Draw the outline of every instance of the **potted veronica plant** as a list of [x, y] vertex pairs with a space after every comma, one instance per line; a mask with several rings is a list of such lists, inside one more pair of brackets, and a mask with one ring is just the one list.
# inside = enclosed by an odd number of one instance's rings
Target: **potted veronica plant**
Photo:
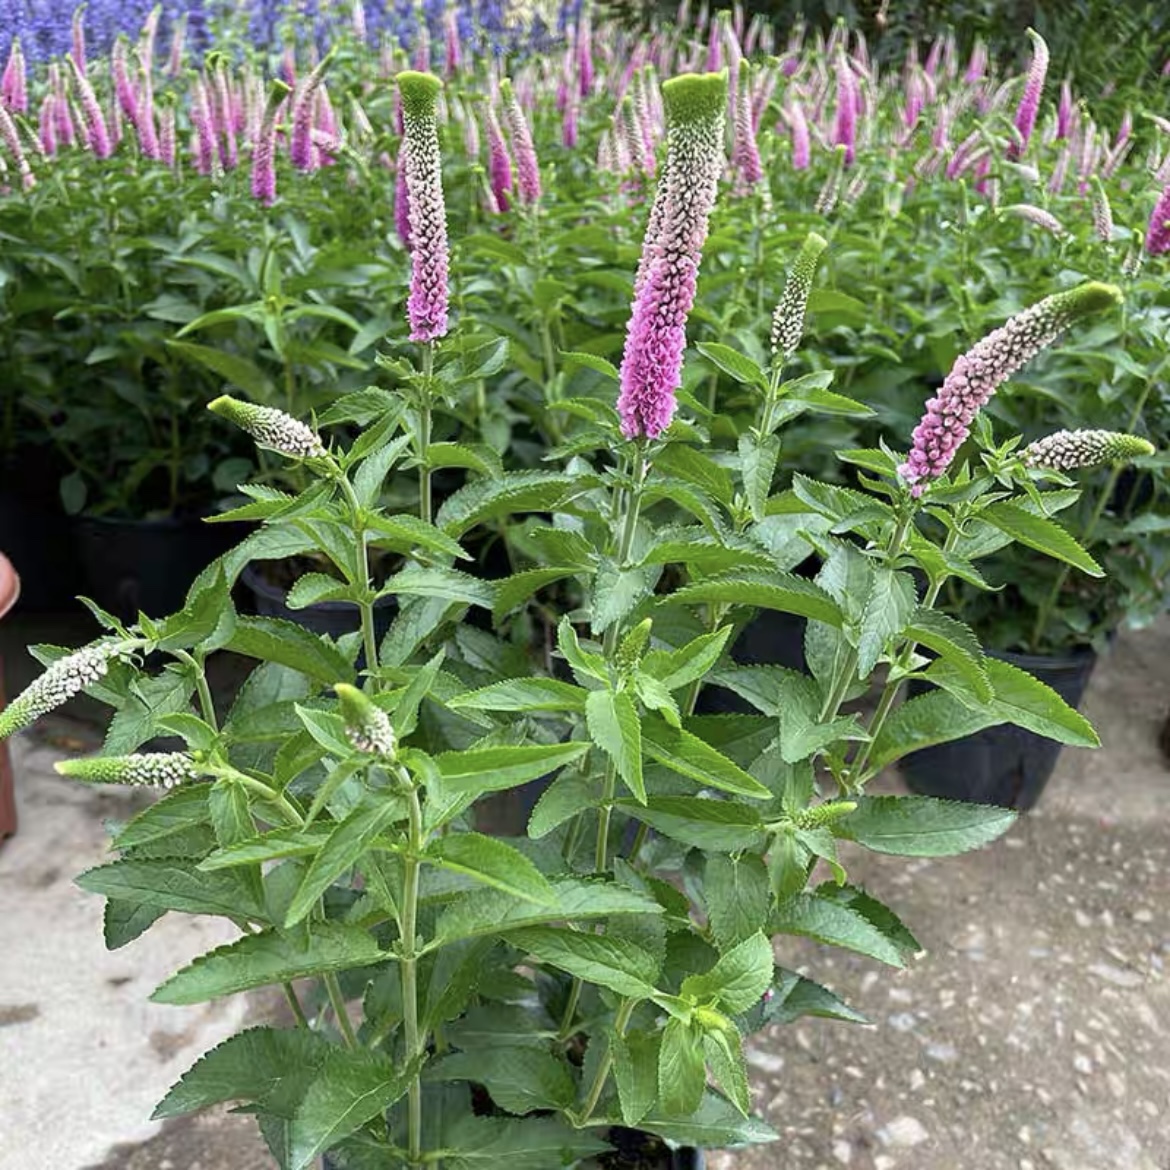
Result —
[[[997, 404], [999, 419], [1035, 434], [1055, 419], [1065, 427], [1022, 446], [1017, 439], [996, 446], [988, 417], [980, 417], [978, 429], [984, 463], [993, 469], [1018, 458], [1037, 484], [1051, 485], [1051, 515], [1076, 544], [1057, 560], [1031, 556], [1025, 539], [1006, 545], [1001, 534], [982, 532], [982, 546], [990, 555], [981, 572], [991, 589], [971, 580], [955, 579], [940, 603], [973, 627], [997, 655], [1043, 679], [1074, 707], [1080, 703], [1098, 657], [1123, 623], [1143, 626], [1165, 609], [1168, 560], [1162, 462], [1147, 439], [1105, 429], [1120, 413], [1130, 428], [1161, 438], [1165, 410], [1155, 391], [1164, 361], [1165, 339], [1156, 320], [1144, 321], [1139, 311], [1120, 321], [1102, 320], [1039, 375]], [[1019, 728], [995, 728], [909, 758], [902, 768], [913, 790], [1028, 809], [1037, 801], [1059, 758], [1060, 746]]]
[[[370, 577], [369, 538], [393, 521], [375, 489], [414, 410], [342, 442], [276, 409], [223, 397], [213, 409], [304, 473], [306, 487], [256, 517], [270, 549], [307, 529], [343, 578], [361, 615], [360, 633], [333, 638], [233, 609], [230, 586], [258, 545], [254, 536], [200, 573], [179, 613], [119, 623], [81, 650], [37, 649], [48, 669], [0, 715], [5, 737], [83, 689], [115, 709], [101, 755], [61, 762], [58, 770], [81, 781], [163, 787], [163, 798], [114, 831], [115, 859], [80, 876], [82, 888], [107, 897], [107, 944], [122, 947], [167, 912], [221, 915], [241, 927], [240, 939], [195, 960], [154, 991], [156, 1002], [194, 1004], [268, 985], [283, 988], [295, 1024], [244, 1030], [204, 1056], [168, 1093], [155, 1115], [173, 1116], [226, 1100], [248, 1107], [281, 1168], [309, 1170], [322, 1155], [350, 1170], [431, 1165], [693, 1167], [698, 1148], [774, 1140], [776, 1134], [752, 1114], [742, 1042], [755, 1029], [811, 1015], [847, 1022], [863, 1018], [829, 990], [783, 965], [784, 938], [807, 935], [898, 969], [920, 946], [891, 910], [847, 880], [852, 849], [935, 857], [982, 846], [1010, 827], [1012, 811], [917, 797], [868, 796], [867, 782], [911, 750], [984, 726], [1014, 721], [1070, 744], [1095, 745], [1093, 728], [1041, 681], [982, 652], [970, 629], [934, 608], [949, 578], [980, 557], [981, 524], [1069, 556], [1024, 461], [1007, 459], [947, 477], [944, 448], [923, 434], [903, 463], [884, 450], [850, 452], [864, 491], [802, 479], [775, 495], [769, 480], [791, 383], [740, 354], [758, 417], [734, 456], [736, 492], [728, 509], [693, 492], [675, 497], [662, 453], [678, 443], [714, 468], [727, 466], [693, 418], [674, 421], [685, 341], [709, 214], [722, 177], [726, 74], [684, 75], [664, 85], [669, 140], [626, 339], [614, 425], [582, 432], [560, 468], [473, 477], [430, 518], [411, 517], [420, 551], [461, 544], [481, 526], [524, 513], [548, 516], [542, 539], [586, 600], [557, 621], [555, 668], [523, 640], [526, 614], [549, 575], [478, 581], [435, 555], [418, 557], [379, 588]], [[414, 246], [409, 317], [420, 350], [407, 393], [431, 395], [449, 363], [444, 205], [435, 117], [438, 78], [407, 72], [398, 77], [406, 123]], [[1041, 304], [966, 359], [1002, 373], [1078, 317], [1112, 307], [1117, 291], [1092, 283]], [[810, 620], [810, 674], [737, 666], [725, 653], [735, 622], [761, 606]], [[474, 829], [482, 798], [551, 774], [523, 837], [492, 839]], [[813, 581], [776, 569], [755, 512], [797, 516], [822, 565]], [[255, 672], [223, 712], [205, 680], [207, 655], [225, 647], [256, 660]], [[695, 716], [706, 682], [732, 688], [752, 703], [754, 715]], [[373, 611], [380, 593], [397, 597], [400, 614], [379, 645]], [[846, 708], [882, 672], [881, 703], [868, 718]], [[808, 281], [795, 270], [786, 295], [797, 335]], [[183, 738], [183, 751], [138, 752], [159, 731]], [[956, 426], [950, 397], [927, 421], [933, 433]], [[906, 681], [917, 678], [935, 689], [897, 705]], [[491, 612], [491, 625], [464, 621], [469, 606]]]

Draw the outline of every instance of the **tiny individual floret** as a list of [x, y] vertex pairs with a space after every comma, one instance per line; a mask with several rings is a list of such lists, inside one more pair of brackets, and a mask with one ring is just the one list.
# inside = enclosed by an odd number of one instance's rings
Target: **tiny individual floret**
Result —
[[1030, 468], [1063, 471], [1092, 468], [1108, 463], [1125, 462], [1154, 453], [1155, 447], [1145, 439], [1128, 433], [1097, 429], [1059, 430], [1031, 443], [1021, 453], [1022, 462]]
[[773, 356], [787, 360], [794, 354], [799, 345], [803, 332], [808, 299], [817, 264], [828, 243], [818, 233], [810, 233], [805, 242], [788, 276], [781, 296], [773, 313], [771, 333], [771, 349]]
[[328, 454], [320, 438], [308, 425], [277, 409], [249, 403], [225, 395], [216, 399], [208, 405], [208, 409], [227, 418], [252, 436], [259, 445], [294, 458], [320, 458]]
[[1090, 282], [1068, 291], [1050, 296], [1017, 315], [958, 358], [936, 396], [927, 401], [925, 414], [913, 434], [913, 443], [906, 461], [897, 469], [916, 497], [922, 493], [924, 481], [943, 475], [967, 437], [973, 418], [1005, 381], [1081, 317], [1115, 306], [1121, 299], [1120, 291], [1114, 286]]
[[357, 750], [392, 760], [395, 756], [397, 744], [395, 733], [388, 715], [360, 690], [348, 684], [336, 684], [334, 690], [338, 697], [347, 736], [350, 742]]
[[98, 682], [106, 675], [110, 659], [118, 653], [118, 644], [109, 642], [98, 642], [55, 661], [0, 713], [0, 741], [30, 725], [43, 715], [59, 707], [89, 686]]
[[123, 756], [93, 757], [60, 761], [55, 764], [56, 771], [61, 775], [91, 783], [123, 784], [171, 789], [183, 782], [197, 778], [199, 770], [192, 756], [185, 752], [145, 753]]

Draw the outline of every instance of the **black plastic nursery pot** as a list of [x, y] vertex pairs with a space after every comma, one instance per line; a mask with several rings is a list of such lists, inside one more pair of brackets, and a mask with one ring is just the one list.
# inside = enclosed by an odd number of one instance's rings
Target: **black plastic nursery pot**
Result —
[[[262, 616], [274, 617], [295, 623], [315, 633], [336, 638], [361, 630], [360, 608], [351, 602], [337, 601], [324, 601], [299, 609], [291, 609], [286, 604], [287, 590], [267, 579], [256, 564], [248, 564], [241, 574], [241, 581], [253, 597], [256, 612]], [[380, 641], [389, 628], [397, 608], [395, 600], [388, 596], [375, 603], [374, 612], [375, 630]]]
[[153, 617], [165, 616], [181, 609], [192, 581], [214, 560], [238, 542], [247, 528], [237, 524], [210, 524], [195, 515], [142, 520], [84, 516], [74, 519], [72, 531], [81, 568], [81, 590], [105, 610], [126, 621], [133, 621], [140, 610]]
[[[671, 1150], [659, 1139], [638, 1130], [616, 1129], [610, 1132], [609, 1139], [615, 1146], [615, 1151], [598, 1159], [589, 1159], [579, 1163], [580, 1170], [705, 1170], [707, 1163], [702, 1150], [688, 1147]], [[340, 1165], [327, 1154], [322, 1159], [321, 1170], [341, 1170]]]
[[55, 489], [48, 493], [41, 492], [22, 479], [20, 469], [5, 463], [0, 466], [3, 484], [0, 488], [0, 549], [12, 562], [21, 578], [22, 588], [16, 612], [60, 612], [74, 607], [76, 594], [83, 591], [80, 567], [70, 521], [61, 508]]
[[[960, 739], [914, 752], [901, 761], [900, 769], [909, 787], [918, 794], [1027, 810], [1037, 803], [1054, 769], [1063, 745], [1014, 725], [1005, 724], [985, 729]], [[991, 651], [990, 655], [1022, 669], [1053, 688], [1071, 707], [1079, 707], [1097, 660], [1095, 651], [1084, 649], [1062, 656], [1030, 655]], [[909, 689], [911, 695], [921, 694], [933, 688], [915, 679]]]

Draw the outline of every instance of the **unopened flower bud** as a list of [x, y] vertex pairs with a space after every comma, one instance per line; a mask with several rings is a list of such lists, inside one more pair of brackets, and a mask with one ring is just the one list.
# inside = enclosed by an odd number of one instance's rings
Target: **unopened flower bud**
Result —
[[208, 409], [227, 418], [252, 436], [259, 445], [294, 458], [320, 458], [327, 454], [320, 438], [310, 427], [278, 409], [248, 403], [225, 395], [216, 399], [208, 405]]
[[196, 779], [199, 771], [191, 755], [185, 752], [168, 753], [145, 753], [123, 756], [81, 758], [60, 761], [55, 764], [56, 771], [61, 775], [91, 783], [124, 784], [170, 789], [185, 781]]
[[1096, 429], [1059, 430], [1033, 442], [1021, 452], [1021, 460], [1030, 468], [1066, 471], [1096, 467], [1106, 463], [1125, 462], [1154, 453], [1155, 447], [1145, 439], [1127, 433]]
[[388, 715], [360, 690], [348, 684], [338, 684], [333, 687], [338, 697], [347, 737], [356, 750], [390, 759], [395, 757], [397, 745], [396, 736]]
[[1066, 229], [1053, 214], [1042, 208], [1032, 204], [1014, 204], [1002, 207], [1002, 214], [1009, 214], [1025, 220], [1056, 236], [1062, 236], [1066, 234]]
[[803, 332], [808, 298], [818, 262], [828, 243], [818, 233], [810, 233], [805, 242], [787, 278], [783, 292], [773, 314], [771, 334], [771, 348], [773, 355], [788, 359], [794, 354], [799, 345]]

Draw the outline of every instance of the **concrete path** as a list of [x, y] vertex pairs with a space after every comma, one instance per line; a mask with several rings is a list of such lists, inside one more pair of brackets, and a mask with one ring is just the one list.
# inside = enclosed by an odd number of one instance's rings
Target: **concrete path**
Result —
[[[874, 1022], [870, 1028], [807, 1020], [754, 1037], [749, 1055], [756, 1104], [783, 1136], [779, 1145], [709, 1159], [717, 1170], [1170, 1170], [1170, 876], [1170, 777], [1155, 744], [1170, 698], [1170, 620], [1149, 631], [1123, 636], [1093, 680], [1086, 707], [1107, 744], [1099, 753], [1067, 751], [1040, 807], [989, 850], [958, 859], [914, 862], [859, 854], [849, 858], [851, 876], [894, 906], [928, 951], [902, 974], [798, 940], [780, 940], [777, 956], [837, 991]], [[192, 1060], [264, 1006], [238, 998], [206, 1008], [153, 1007], [147, 992], [190, 956], [231, 936], [231, 929], [172, 914], [128, 948], [107, 954], [101, 940], [101, 901], [72, 886], [72, 875], [103, 858], [105, 817], [125, 818], [134, 796], [70, 785], [50, 773], [54, 757], [91, 746], [83, 725], [61, 725], [17, 741], [16, 760], [23, 821], [19, 835], [0, 848], [0, 1170], [271, 1170], [250, 1120], [219, 1112], [159, 1128], [146, 1121], [154, 1104]]]

